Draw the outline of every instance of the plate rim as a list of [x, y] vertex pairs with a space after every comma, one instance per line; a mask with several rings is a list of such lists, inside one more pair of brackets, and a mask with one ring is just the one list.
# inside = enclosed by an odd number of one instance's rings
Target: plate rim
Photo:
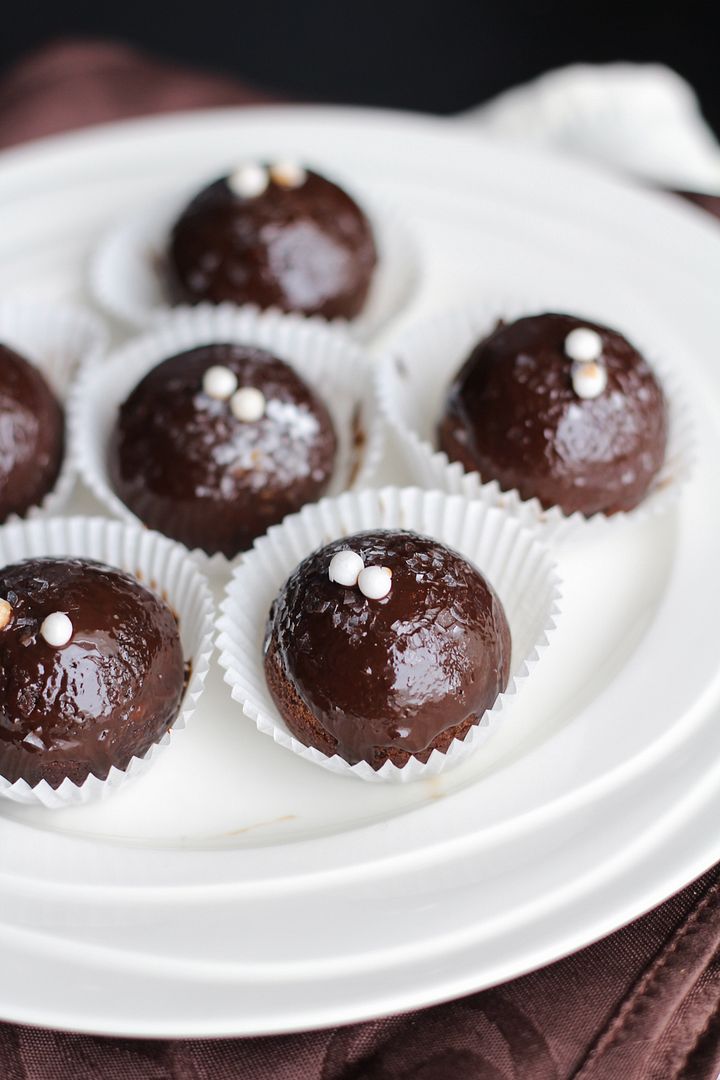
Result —
[[[447, 133], [447, 125], [452, 124], [454, 133], [460, 135], [468, 144], [477, 142], [479, 136], [473, 133], [459, 132], [455, 121], [448, 121], [440, 118], [406, 114], [387, 110], [361, 109], [348, 109], [344, 107], [304, 106], [261, 106], [248, 108], [242, 107], [194, 111], [169, 117], [165, 116], [136, 119], [101, 125], [75, 132], [51, 136], [36, 143], [32, 143], [6, 151], [0, 157], [0, 188], [6, 171], [5, 166], [19, 163], [23, 167], [36, 167], [37, 160], [45, 153], [51, 154], [68, 150], [73, 154], [78, 143], [82, 149], [86, 143], [96, 140], [98, 136], [112, 139], [116, 134], [132, 137], [139, 128], [150, 132], [171, 125], [181, 128], [190, 119], [195, 123], [206, 117], [228, 119], [230, 115], [235, 115], [238, 121], [246, 120], [254, 114], [280, 113], [297, 117], [298, 113], [309, 114], [316, 118], [320, 115], [329, 114], [333, 120], [348, 114], [373, 123], [379, 114], [386, 121], [399, 121], [404, 127], [409, 120], [411, 125], [423, 130], [429, 121], [433, 129]], [[684, 228], [688, 225], [698, 226], [705, 237], [710, 235], [713, 228], [711, 223], [706, 227], [701, 219], [702, 211], [679, 204], [670, 206], [669, 197], [666, 208], [679, 215], [678, 222], [682, 219]], [[534, 150], [530, 152], [522, 147], [521, 157], [552, 161], [553, 166], [558, 164], [553, 156]], [[628, 184], [602, 174], [602, 182], [625, 191], [634, 191]], [[588, 166], [574, 163], [570, 168], [579, 169], [582, 174], [597, 177], [596, 171]], [[34, 1023], [31, 1019], [25, 1018], [19, 1022]], [[600, 786], [605, 778], [601, 777], [595, 782]], [[651, 198], [661, 198], [665, 201], [665, 196], [650, 195]], [[353, 1022], [349, 1019], [332, 1023]], [[280, 1030], [294, 1030], [285, 1026]], [[599, 936], [611, 931], [605, 929]], [[151, 1033], [145, 1032], [146, 1037], [152, 1037]], [[564, 799], [572, 798], [569, 793]], [[408, 1008], [419, 1007], [410, 1004]], [[720, 255], [720, 246], [716, 251]], [[156, 1037], [165, 1037], [159, 1033]]]

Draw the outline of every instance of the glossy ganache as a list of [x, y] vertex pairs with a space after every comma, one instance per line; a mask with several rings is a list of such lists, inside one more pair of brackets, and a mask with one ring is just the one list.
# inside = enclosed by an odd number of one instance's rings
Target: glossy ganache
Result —
[[232, 189], [232, 177], [221, 178], [200, 192], [189, 204], [172, 227], [167, 254], [168, 286], [172, 303], [232, 302], [332, 318], [351, 318], [359, 314], [365, 304], [377, 258], [372, 229], [366, 215], [343, 189], [315, 172], [301, 170], [302, 181], [292, 188], [272, 180], [272, 167], [267, 167], [268, 184], [259, 194], [244, 196]]
[[12, 514], [24, 515], [30, 507], [38, 505], [53, 488], [60, 470], [64, 453], [64, 421], [63, 410], [42, 374], [33, 364], [6, 346], [0, 343], [0, 521], [4, 521]]
[[[0, 571], [0, 592], [4, 625], [0, 632], [0, 776], [12, 782], [24, 780], [33, 787], [43, 780], [56, 789], [66, 777], [80, 785], [91, 775], [105, 779], [112, 765], [124, 771], [133, 756], [141, 756], [164, 735], [176, 719], [184, 692], [186, 673], [177, 622], [166, 603], [128, 574], [91, 560], [45, 558], [17, 563]], [[42, 631], [46, 618], [62, 612], [72, 624], [71, 639], [61, 646], [49, 644]]]
[[[647, 493], [663, 463], [667, 439], [667, 409], [662, 389], [645, 358], [618, 331], [564, 314], [545, 314], [522, 318], [510, 324], [502, 323], [474, 348], [450, 387], [439, 427], [439, 444], [452, 461], [458, 461], [469, 471], [478, 471], [484, 481], [496, 480], [503, 490], [517, 489], [524, 499], [536, 497], [545, 508], [557, 506], [569, 515], [577, 510], [587, 516], [600, 512], [610, 514], [635, 508]], [[590, 398], [581, 398], [573, 387], [573, 363], [565, 350], [570, 332], [580, 329], [598, 334], [602, 350], [600, 360], [606, 381], [603, 391]]]
[[[360, 533], [331, 543], [305, 559], [287, 581], [270, 611], [264, 646], [266, 679], [272, 696], [289, 729], [303, 743], [330, 755], [337, 754], [353, 765], [364, 760], [377, 770], [389, 759], [401, 767], [412, 756], [425, 763], [433, 749], [446, 750], [455, 737], [462, 738], [507, 686], [511, 653], [510, 630], [500, 601], [481, 573], [461, 555], [434, 540], [408, 531], [379, 530]], [[335, 553], [348, 549], [360, 555], [365, 566], [381, 566], [392, 572], [390, 592], [383, 599], [369, 599], [357, 586], [347, 587], [330, 580], [329, 567]]]
[[[189, 546], [231, 557], [250, 546], [269, 526], [323, 494], [333, 474], [337, 444], [332, 420], [323, 402], [289, 365], [261, 349], [231, 344], [212, 344], [167, 359], [148, 373], [120, 408], [109, 450], [109, 466], [112, 485], [122, 500], [145, 524]], [[233, 374], [239, 388], [260, 390], [266, 403], [263, 415], [254, 421], [237, 419], [230, 400], [210, 396], [203, 387], [207, 372], [217, 366]]]

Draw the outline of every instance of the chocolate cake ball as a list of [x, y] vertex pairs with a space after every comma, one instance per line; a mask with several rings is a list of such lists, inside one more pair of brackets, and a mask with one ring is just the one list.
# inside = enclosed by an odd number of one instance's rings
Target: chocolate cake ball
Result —
[[511, 653], [510, 630], [500, 601], [481, 573], [461, 555], [432, 539], [407, 531], [375, 530], [337, 540], [306, 558], [289, 578], [271, 609], [265, 637], [264, 661], [267, 683], [282, 718], [297, 740], [330, 756], [337, 754], [353, 765], [364, 760], [377, 770], [389, 759], [400, 767], [412, 756], [425, 763], [434, 748], [445, 752], [454, 738], [463, 738], [507, 686]]
[[167, 256], [169, 292], [173, 303], [232, 302], [332, 318], [357, 316], [365, 304], [377, 258], [372, 229], [363, 211], [343, 189], [320, 175], [290, 162], [271, 165], [247, 164], [202, 190], [189, 204], [172, 227]]
[[75, 558], [41, 558], [17, 563], [0, 571], [0, 776], [11, 782], [23, 779], [33, 787], [43, 780], [56, 789], [66, 777], [80, 785], [91, 775], [105, 779], [112, 765], [124, 771], [133, 756], [141, 756], [164, 735], [177, 717], [186, 682], [186, 672], [176, 619], [166, 604], [130, 575], [96, 562]]
[[232, 344], [211, 344], [166, 359], [146, 375], [120, 408], [109, 451], [110, 480], [119, 497], [145, 524], [193, 548], [232, 557], [249, 546], [274, 523], [323, 494], [332, 476], [337, 446], [333, 424], [325, 405], [296, 372], [281, 360], [260, 349]]
[[476, 345], [450, 387], [439, 429], [439, 444], [451, 460], [460, 462], [469, 471], [478, 471], [484, 481], [496, 480], [504, 490], [517, 489], [524, 499], [536, 497], [546, 509], [557, 505], [567, 514], [579, 511], [587, 516], [600, 512], [608, 514], [633, 509], [645, 496], [664, 461], [668, 425], [666, 405], [661, 387], [644, 357], [617, 331], [564, 314], [544, 314], [499, 324], [492, 334]]
[[31, 363], [6, 346], [0, 343], [0, 523], [13, 514], [23, 515], [31, 507], [39, 504], [55, 485], [64, 456], [64, 421], [63, 410], [41, 372]]

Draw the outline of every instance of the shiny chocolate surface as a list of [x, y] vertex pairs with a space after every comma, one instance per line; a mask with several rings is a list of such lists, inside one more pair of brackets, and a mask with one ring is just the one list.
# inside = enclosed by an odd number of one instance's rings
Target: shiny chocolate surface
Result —
[[[245, 549], [272, 524], [323, 494], [332, 476], [337, 446], [332, 420], [324, 404], [291, 367], [263, 350], [231, 344], [212, 344], [164, 360], [144, 377], [120, 409], [109, 449], [109, 465], [113, 487], [122, 500], [146, 524], [194, 548], [231, 557]], [[230, 401], [210, 397], [203, 388], [203, 376], [213, 365], [231, 369], [240, 388], [259, 388], [266, 400], [265, 414], [251, 423], [235, 417]]]
[[[0, 597], [13, 608], [9, 621], [0, 631], [0, 775], [12, 782], [22, 778], [32, 786], [44, 779], [55, 788], [67, 777], [80, 784], [91, 774], [104, 779], [112, 765], [124, 770], [133, 756], [141, 756], [169, 729], [178, 714], [187, 676], [176, 619], [166, 604], [129, 574], [89, 560], [45, 558], [24, 561], [0, 570]], [[73, 624], [70, 642], [60, 647], [50, 646], [41, 631], [44, 619], [54, 612], [64, 612]]]
[[31, 363], [6, 346], [0, 343], [0, 522], [12, 514], [23, 515], [29, 508], [38, 504], [53, 489], [60, 470], [64, 454], [64, 418], [62, 409], [41, 372]]
[[[523, 498], [537, 497], [544, 507], [559, 506], [568, 514], [578, 510], [588, 516], [600, 511], [610, 514], [634, 508], [645, 496], [664, 460], [667, 438], [667, 411], [663, 392], [646, 359], [620, 334], [612, 329], [562, 314], [543, 314], [500, 325], [474, 348], [450, 386], [439, 428], [439, 444], [452, 461], [459, 461], [469, 471], [479, 471], [484, 481], [496, 480], [504, 490], [517, 489]], [[573, 389], [572, 364], [563, 347], [568, 333], [578, 327], [590, 327], [600, 335], [603, 345], [602, 360], [607, 372], [607, 386], [599, 396], [582, 400]]]
[[231, 302], [325, 316], [351, 318], [359, 313], [364, 305], [378, 256], [371, 227], [365, 214], [344, 190], [316, 173], [308, 171], [301, 186], [288, 188], [271, 181], [261, 194], [247, 198], [235, 194], [224, 177], [201, 191], [184, 210], [172, 229], [167, 252], [168, 285], [172, 303]]
[[[437, 541], [408, 531], [376, 530], [335, 541], [305, 559], [292, 574], [271, 609], [264, 648], [316, 722], [331, 736], [335, 751], [352, 764], [362, 760], [377, 761], [377, 749], [397, 748], [414, 754], [427, 749], [444, 732], [467, 721], [477, 722], [507, 685], [511, 653], [510, 632], [502, 606], [488, 582], [470, 562]], [[366, 566], [384, 566], [392, 571], [392, 589], [383, 600], [367, 599], [357, 586], [345, 587], [329, 580], [328, 567], [333, 556], [344, 547], [360, 554]], [[287, 724], [299, 735], [297, 719], [286, 707], [287, 697], [273, 694]]]

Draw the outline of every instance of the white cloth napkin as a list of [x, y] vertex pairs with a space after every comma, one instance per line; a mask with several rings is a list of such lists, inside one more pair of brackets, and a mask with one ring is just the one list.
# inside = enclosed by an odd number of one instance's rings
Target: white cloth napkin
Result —
[[618, 63], [600, 66], [575, 65], [545, 74], [536, 80], [506, 92], [483, 105], [463, 113], [458, 119], [502, 136], [546, 146], [560, 151], [587, 157], [661, 186], [720, 195], [720, 144], [702, 116], [698, 100], [691, 86], [673, 71], [663, 65]]

